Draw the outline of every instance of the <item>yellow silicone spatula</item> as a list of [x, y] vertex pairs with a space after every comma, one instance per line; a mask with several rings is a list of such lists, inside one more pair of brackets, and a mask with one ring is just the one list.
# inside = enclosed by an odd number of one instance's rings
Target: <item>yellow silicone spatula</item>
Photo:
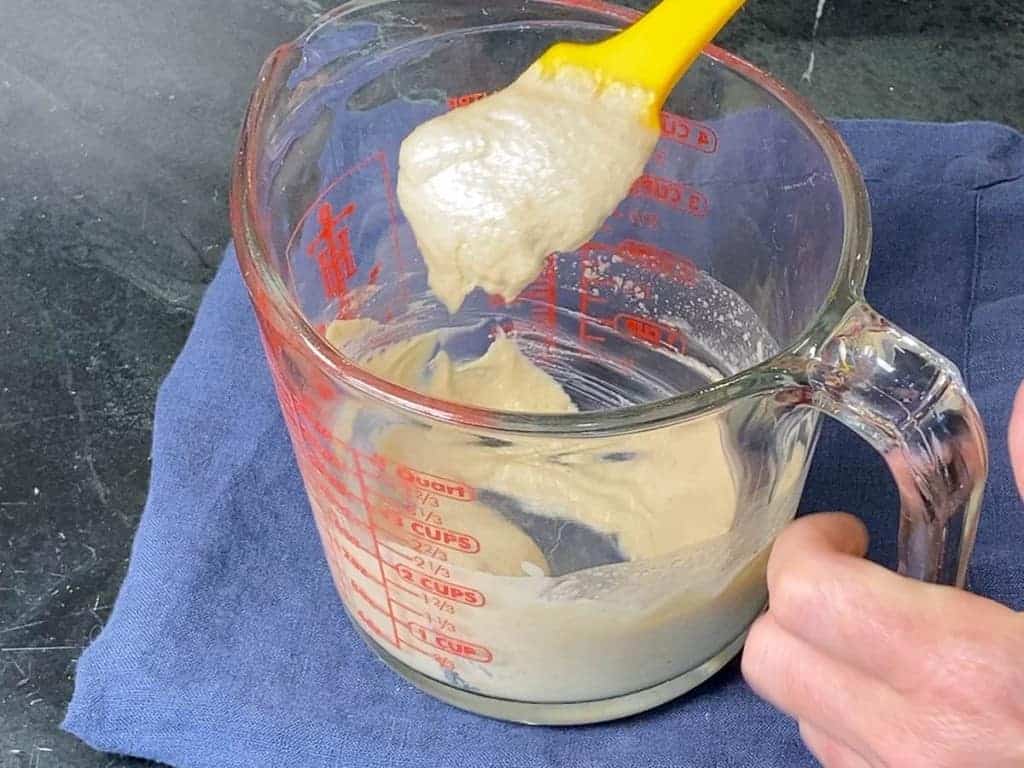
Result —
[[660, 109], [671, 90], [696, 59], [702, 50], [738, 10], [745, 0], [664, 0], [628, 28], [598, 43], [582, 44], [565, 42], [554, 45], [537, 60], [544, 73], [553, 73], [563, 66], [573, 66], [589, 70], [601, 85], [616, 82], [641, 88], [651, 93], [652, 99], [648, 119], [657, 126]]

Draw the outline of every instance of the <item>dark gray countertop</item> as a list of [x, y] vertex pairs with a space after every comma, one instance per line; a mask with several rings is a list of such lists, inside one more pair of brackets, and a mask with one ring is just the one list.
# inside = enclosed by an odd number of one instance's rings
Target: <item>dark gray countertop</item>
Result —
[[[123, 575], [148, 482], [151, 415], [156, 389], [186, 337], [196, 306], [229, 237], [225, 205], [228, 169], [240, 116], [259, 65], [274, 45], [296, 35], [326, 3], [310, 0], [177, 0], [143, 5], [127, 1], [5, 0], [0, 5], [0, 543], [0, 768], [132, 766], [144, 763], [93, 752], [57, 729], [72, 688], [75, 659], [105, 621]], [[719, 41], [803, 91], [826, 115], [944, 120], [988, 119], [1024, 128], [1024, 4], [990, 0], [825, 0], [812, 44], [818, 0], [751, 0]], [[802, 79], [814, 50], [813, 74]]]

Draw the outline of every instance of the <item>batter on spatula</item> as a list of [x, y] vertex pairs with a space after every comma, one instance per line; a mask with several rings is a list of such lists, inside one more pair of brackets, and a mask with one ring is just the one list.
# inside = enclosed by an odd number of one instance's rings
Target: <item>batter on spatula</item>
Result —
[[630, 186], [642, 172], [660, 134], [642, 119], [651, 98], [644, 90], [616, 84], [603, 90], [587, 70], [572, 68], [547, 77], [537, 63], [505, 90], [419, 126], [401, 146], [397, 195], [427, 265], [431, 290], [452, 313], [477, 286], [512, 301], [540, 272], [548, 253], [575, 249], [588, 240], [629, 191]]
[[668, 93], [706, 44], [742, 4], [743, 0], [665, 0], [630, 28], [602, 42], [588, 45], [560, 43], [551, 48], [512, 84], [497, 93], [420, 125], [403, 142], [399, 157], [397, 195], [426, 263], [431, 290], [452, 313], [476, 286], [511, 301], [538, 276], [549, 253], [574, 250], [590, 239], [625, 196], [643, 169], [658, 140], [660, 109]]

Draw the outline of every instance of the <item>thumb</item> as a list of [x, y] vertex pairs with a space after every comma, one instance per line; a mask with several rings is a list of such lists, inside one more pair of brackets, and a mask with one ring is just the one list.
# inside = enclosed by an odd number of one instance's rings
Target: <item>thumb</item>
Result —
[[1024, 384], [1023, 382], [1017, 393], [1010, 419], [1008, 439], [1010, 458], [1019, 493], [1024, 500]]
[[829, 512], [808, 515], [794, 520], [778, 537], [773, 547], [767, 568], [769, 589], [775, 584], [779, 573], [821, 557], [838, 554], [860, 558], [865, 555], [868, 545], [868, 534], [865, 526], [858, 518], [847, 513]]

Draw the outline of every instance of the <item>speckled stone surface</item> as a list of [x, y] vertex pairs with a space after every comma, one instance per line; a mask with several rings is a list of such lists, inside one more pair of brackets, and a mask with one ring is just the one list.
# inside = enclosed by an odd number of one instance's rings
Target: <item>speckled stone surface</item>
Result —
[[[96, 753], [56, 729], [71, 691], [75, 659], [108, 615], [129, 557], [131, 538], [146, 495], [152, 410], [156, 389], [185, 339], [195, 309], [228, 238], [225, 187], [237, 126], [257, 69], [274, 45], [296, 35], [324, 5], [314, 0], [175, 0], [143, 5], [126, 1], [4, 0], [0, 5], [0, 702], [0, 768], [142, 766], [140, 761]], [[979, 0], [824, 0], [815, 32], [818, 0], [751, 0], [719, 41], [808, 95], [824, 114], [847, 117], [881, 116], [933, 120], [989, 119], [1024, 128], [1024, 4]]]

